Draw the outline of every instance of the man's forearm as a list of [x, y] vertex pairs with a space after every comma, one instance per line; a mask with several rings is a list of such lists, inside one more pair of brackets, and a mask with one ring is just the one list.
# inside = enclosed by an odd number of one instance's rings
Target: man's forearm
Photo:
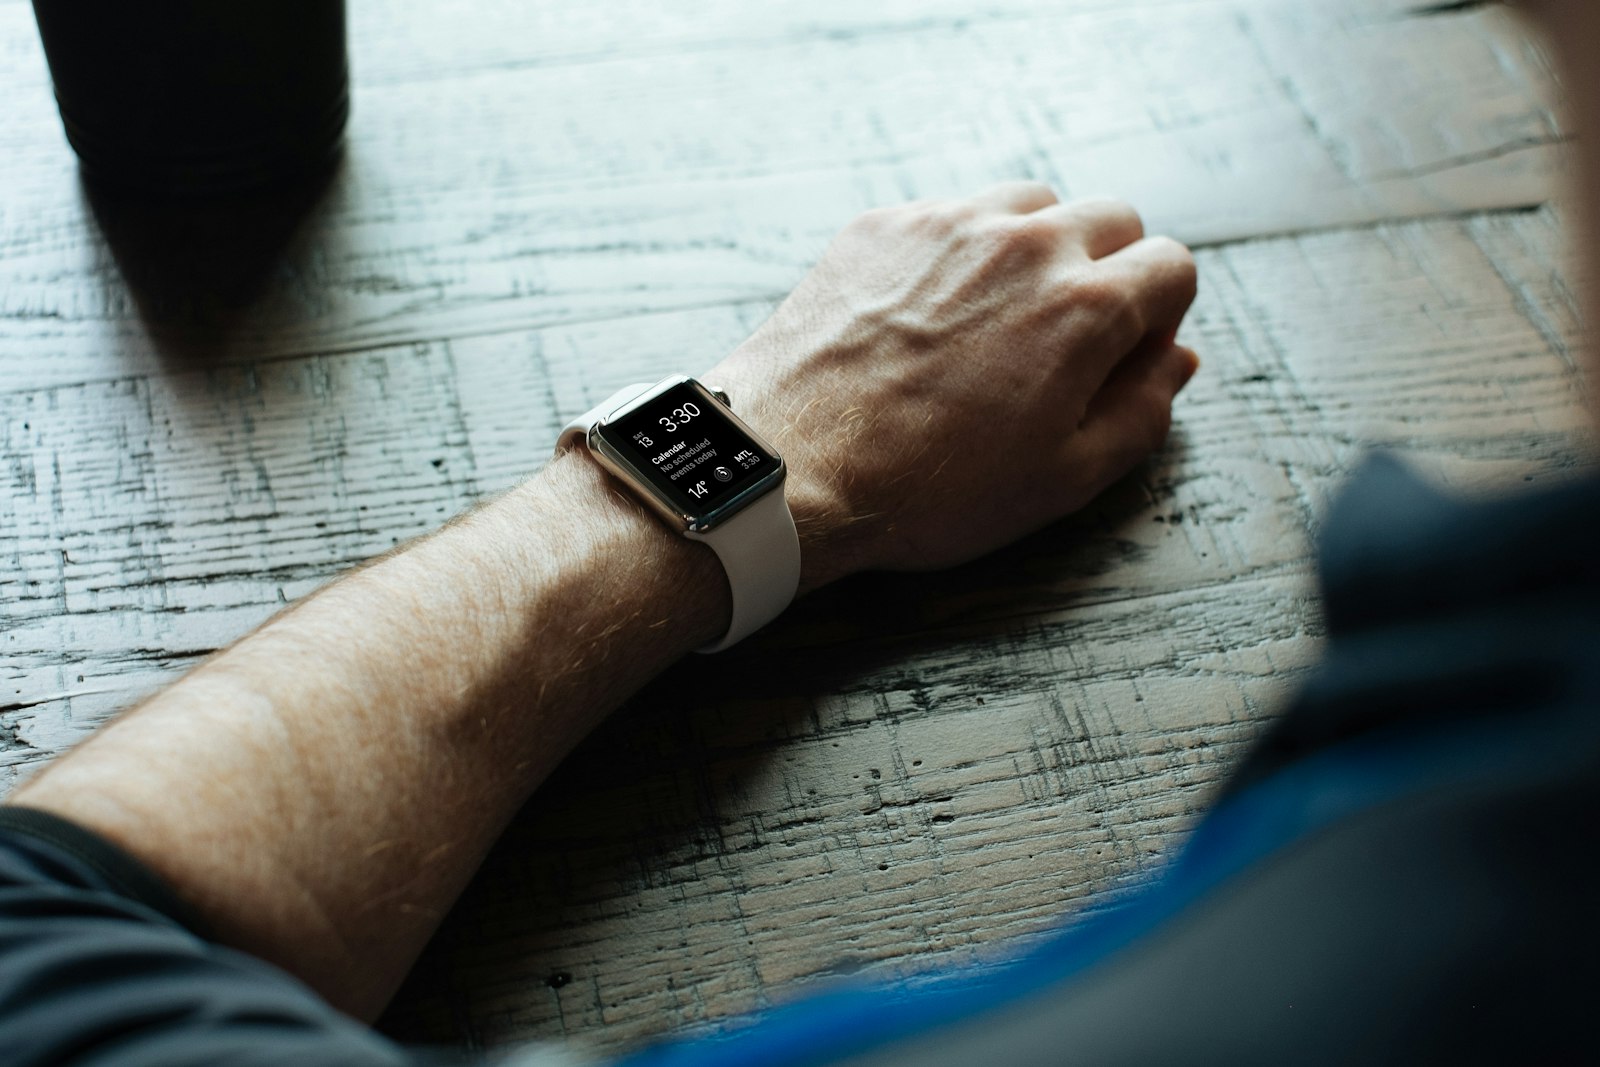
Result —
[[[75, 751], [13, 798], [72, 819], [118, 843], [167, 878], [229, 942], [287, 967], [348, 1011], [376, 1012], [510, 816], [557, 761], [610, 709], [683, 653], [725, 632], [731, 616], [727, 579], [711, 550], [672, 534], [581, 455], [570, 455], [503, 498], [326, 589], [253, 634]], [[925, 202], [866, 213], [844, 228], [806, 279], [754, 336], [711, 372], [747, 422], [785, 457], [786, 493], [800, 535], [802, 592], [863, 569], [934, 569], [974, 558], [1076, 509], [1162, 442], [1175, 397], [1198, 363], [1173, 337], [1196, 291], [1193, 258], [1172, 240], [1145, 236], [1136, 212], [1112, 200], [1060, 204], [1046, 186], [1022, 181], [995, 186], [970, 199]]]
[[729, 613], [727, 583], [711, 550], [676, 537], [610, 484], [590, 460], [569, 454], [523, 485], [423, 540], [347, 576], [274, 620], [120, 721], [17, 794], [13, 802], [45, 808], [100, 832], [161, 873], [198, 907], [224, 940], [281, 964], [355, 1014], [378, 1011], [511, 814], [563, 756], [612, 708], [683, 653], [715, 637]]

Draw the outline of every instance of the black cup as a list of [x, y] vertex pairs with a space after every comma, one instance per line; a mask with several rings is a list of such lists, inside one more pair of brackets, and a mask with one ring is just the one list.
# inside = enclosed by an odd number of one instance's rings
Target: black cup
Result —
[[344, 0], [33, 0], [65, 132], [90, 181], [177, 196], [232, 193], [305, 179], [329, 167], [339, 150], [350, 107]]

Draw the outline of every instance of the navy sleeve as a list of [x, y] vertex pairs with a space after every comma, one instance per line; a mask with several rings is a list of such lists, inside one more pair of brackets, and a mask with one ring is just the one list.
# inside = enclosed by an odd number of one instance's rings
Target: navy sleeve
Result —
[[1600, 993], [1600, 925], [1593, 914], [1600, 864], [1592, 845], [1600, 807], [1600, 568], [1593, 532], [1600, 524], [1600, 481], [1535, 495], [1469, 504], [1439, 494], [1392, 460], [1377, 459], [1345, 494], [1326, 524], [1322, 560], [1330, 638], [1327, 658], [1229, 783], [1176, 860], [1118, 906], [1046, 938], [1009, 964], [839, 990], [787, 1005], [703, 1040], [657, 1044], [626, 1060], [625, 1067], [967, 1067], [978, 1065], [1496, 1064], [1592, 1062], [1594, 1004]]
[[265, 962], [207, 941], [196, 918], [166, 886], [131, 858], [84, 828], [45, 813], [15, 806], [0, 808], [0, 1060], [9, 1067], [92, 1065], [99, 1067], [182, 1067], [193, 1064], [273, 1064], [410, 1067], [426, 1061], [340, 1014], [303, 984]]
[[[1591, 844], [1600, 806], [1600, 557], [1591, 546], [1600, 518], [1600, 481], [1512, 500], [1467, 505], [1438, 495], [1392, 462], [1371, 465], [1330, 518], [1322, 551], [1331, 644], [1326, 661], [1236, 775], [1176, 861], [1118, 907], [1056, 933], [1005, 965], [837, 989], [691, 1039], [643, 1048], [625, 1067], [970, 1067], [974, 1064], [1297, 1064], [1583, 1062], [1593, 1059], [1592, 1008], [1600, 989], [1600, 929], [1592, 906], [1600, 865]], [[313, 993], [264, 963], [208, 943], [156, 880], [84, 830], [35, 814], [0, 808], [0, 1059], [7, 1064], [183, 1065], [192, 1063], [407, 1064], [418, 1060], [326, 1007]]]

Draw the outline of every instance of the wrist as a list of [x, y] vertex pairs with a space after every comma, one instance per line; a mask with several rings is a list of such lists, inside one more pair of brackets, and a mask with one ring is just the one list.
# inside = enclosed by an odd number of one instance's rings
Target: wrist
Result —
[[800, 542], [802, 566], [797, 599], [859, 570], [852, 547], [852, 534], [858, 523], [840, 503], [840, 496], [822, 481], [802, 453], [792, 464], [785, 454], [790, 473], [786, 483], [787, 497]]
[[[732, 608], [726, 580], [713, 551], [672, 531], [579, 448], [554, 457], [537, 476], [530, 478], [487, 509], [509, 526], [508, 537], [532, 544], [548, 557], [527, 562], [526, 570], [533, 575], [528, 588], [540, 600], [537, 610], [578, 620], [594, 618], [595, 643], [619, 638], [633, 644], [626, 658], [648, 668], [647, 677], [685, 653], [712, 640], [725, 629]], [[550, 603], [552, 578], [558, 590], [566, 602]], [[530, 542], [528, 536], [534, 530], [542, 533]]]
[[828, 464], [822, 442], [814, 440], [816, 426], [802, 432], [784, 400], [779, 383], [750, 374], [750, 368], [765, 360], [761, 355], [750, 356], [749, 344], [734, 357], [707, 374], [704, 379], [728, 389], [735, 411], [758, 433], [771, 442], [784, 461], [788, 473], [783, 487], [800, 543], [801, 570], [796, 599], [862, 569], [857, 542], [873, 516], [859, 513], [850, 506], [848, 494], [839, 482], [841, 472]]
[[[597, 405], [566, 423], [557, 442], [557, 453], [575, 451], [588, 458], [675, 534], [710, 547], [722, 567], [732, 605], [725, 631], [698, 651], [717, 652], [732, 646], [781, 614], [798, 594], [805, 567], [800, 535], [789, 500], [788, 470], [780, 452], [730, 407], [729, 395], [683, 374], [672, 374], [655, 383], [626, 385]], [[807, 519], [822, 513], [808, 483], [797, 481], [796, 503], [815, 547], [819, 523]], [[813, 565], [807, 589], [827, 580]]]

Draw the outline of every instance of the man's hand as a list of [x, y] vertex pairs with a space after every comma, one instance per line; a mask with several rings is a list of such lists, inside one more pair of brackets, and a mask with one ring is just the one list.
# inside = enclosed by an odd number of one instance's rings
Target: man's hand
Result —
[[864, 568], [935, 569], [980, 556], [1080, 507], [1161, 444], [1169, 430], [1171, 402], [1199, 365], [1194, 354], [1173, 341], [1196, 292], [1195, 266], [1187, 249], [1169, 238], [1144, 236], [1139, 216], [1125, 204], [1100, 199], [1063, 204], [1043, 184], [1010, 182], [964, 200], [918, 202], [867, 212], [841, 231], [811, 274], [749, 341], [705, 377], [730, 391], [746, 420], [774, 441], [790, 468], [789, 492], [803, 535], [806, 590]]

